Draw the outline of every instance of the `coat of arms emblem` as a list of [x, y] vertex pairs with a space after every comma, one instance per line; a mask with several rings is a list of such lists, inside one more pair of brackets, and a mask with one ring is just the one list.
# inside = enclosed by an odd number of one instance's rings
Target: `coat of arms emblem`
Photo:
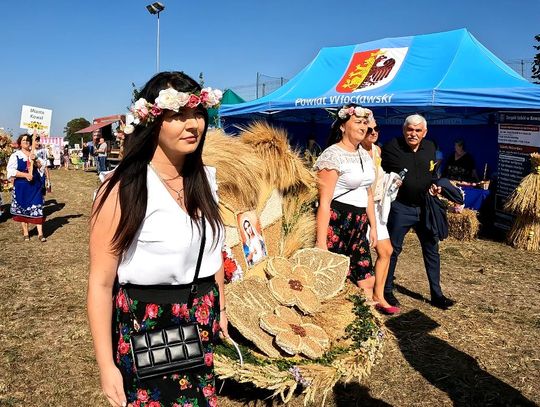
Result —
[[384, 85], [388, 83], [394, 78], [402, 63], [407, 52], [408, 48], [384, 48], [366, 51], [354, 53], [350, 63], [345, 73], [336, 86], [336, 90], [341, 93], [349, 93], [376, 88]]

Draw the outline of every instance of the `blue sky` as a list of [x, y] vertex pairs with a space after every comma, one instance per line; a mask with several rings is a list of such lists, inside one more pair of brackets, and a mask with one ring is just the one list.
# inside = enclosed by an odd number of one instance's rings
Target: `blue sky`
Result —
[[[255, 84], [257, 72], [278, 77], [291, 78], [314, 58], [320, 48], [358, 43], [382, 38], [431, 33], [461, 28], [466, 28], [489, 49], [503, 60], [530, 59], [534, 57], [534, 35], [540, 34], [540, 0], [459, 0], [449, 1], [427, 0], [382, 0], [371, 2], [330, 2], [326, 0], [277, 0], [266, 2], [237, 0], [211, 1], [162, 0], [166, 8], [161, 15], [161, 70], [182, 70], [196, 78], [202, 70], [207, 86], [223, 88]], [[130, 103], [132, 82], [140, 86], [156, 72], [156, 17], [149, 14], [144, 6], [151, 1], [131, 0], [103, 0], [81, 1], [53, 0], [0, 1], [3, 19], [0, 28], [0, 125], [18, 135], [22, 104], [52, 109], [52, 135], [62, 135], [65, 124], [73, 118], [84, 117], [90, 121], [95, 117], [124, 113]]]

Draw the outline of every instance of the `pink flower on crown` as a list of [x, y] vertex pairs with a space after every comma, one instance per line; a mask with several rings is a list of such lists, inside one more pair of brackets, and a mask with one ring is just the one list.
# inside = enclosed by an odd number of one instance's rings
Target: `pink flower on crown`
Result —
[[136, 110], [136, 112], [137, 114], [140, 120], [140, 121], [144, 121], [147, 117], [149, 115], [149, 111], [147, 107], [145, 106], [143, 106]]
[[207, 90], [205, 89], [203, 89], [200, 94], [199, 99], [200, 97], [200, 103], [203, 104], [207, 103], [209, 100], [209, 94]]
[[150, 112], [154, 117], [158, 116], [162, 113], [162, 109], [158, 106], [155, 104], [151, 106]]
[[191, 108], [195, 108], [200, 102], [200, 97], [196, 96], [198, 95], [191, 94], [187, 103], [187, 107]]

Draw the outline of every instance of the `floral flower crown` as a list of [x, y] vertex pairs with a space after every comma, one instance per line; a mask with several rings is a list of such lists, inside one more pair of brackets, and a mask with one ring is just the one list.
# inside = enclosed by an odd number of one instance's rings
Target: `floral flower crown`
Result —
[[337, 115], [340, 119], [344, 120], [353, 115], [357, 117], [364, 117], [368, 118], [370, 114], [370, 110], [368, 109], [363, 108], [359, 106], [353, 107], [354, 106], [347, 107], [343, 106], [338, 112]]
[[124, 134], [132, 134], [136, 125], [147, 125], [151, 123], [166, 110], [171, 110], [177, 112], [183, 107], [194, 108], [200, 104], [206, 108], [210, 108], [218, 106], [222, 97], [222, 91], [218, 89], [207, 88], [203, 88], [199, 94], [180, 92], [172, 88], [168, 88], [160, 91], [158, 96], [153, 104], [142, 98], [138, 99], [130, 108], [130, 112], [126, 117], [126, 123], [123, 129]]

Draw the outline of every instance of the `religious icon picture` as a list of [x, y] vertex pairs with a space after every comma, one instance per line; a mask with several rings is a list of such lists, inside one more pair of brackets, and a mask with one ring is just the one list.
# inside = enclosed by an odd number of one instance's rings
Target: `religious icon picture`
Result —
[[255, 211], [249, 211], [238, 214], [237, 219], [241, 238], [243, 247], [244, 256], [247, 266], [251, 267], [260, 262], [267, 257], [266, 245], [262, 233], [262, 229], [258, 218]]

